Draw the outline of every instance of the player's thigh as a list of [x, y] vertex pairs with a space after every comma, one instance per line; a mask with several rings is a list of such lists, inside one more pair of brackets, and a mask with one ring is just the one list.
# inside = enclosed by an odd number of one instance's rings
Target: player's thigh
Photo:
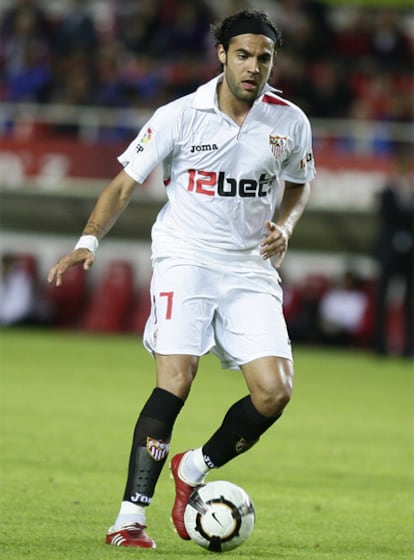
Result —
[[220, 344], [228, 354], [233, 357], [239, 366], [259, 358], [269, 356], [292, 359], [291, 345], [283, 312], [281, 301], [270, 293], [250, 290], [239, 286], [238, 289], [229, 290], [227, 298], [221, 302], [216, 321], [216, 335]]
[[144, 335], [144, 341], [146, 345], [152, 352], [165, 355], [192, 355], [199, 356], [207, 352], [214, 343], [212, 321], [216, 304], [215, 287], [217, 283], [216, 279], [211, 277], [215, 273], [200, 267], [185, 264], [172, 259], [165, 259], [155, 265], [151, 288], [152, 306], [151, 315], [147, 323]]

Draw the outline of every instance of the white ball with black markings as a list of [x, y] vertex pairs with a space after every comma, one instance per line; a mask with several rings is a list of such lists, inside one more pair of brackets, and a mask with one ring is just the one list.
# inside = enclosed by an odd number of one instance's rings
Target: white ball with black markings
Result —
[[253, 530], [255, 521], [255, 509], [252, 501], [248, 494], [240, 487], [228, 481], [212, 481], [195, 489], [190, 498], [185, 510], [184, 521], [187, 532], [193, 541], [202, 547], [213, 552], [224, 552], [240, 546], [249, 538]]

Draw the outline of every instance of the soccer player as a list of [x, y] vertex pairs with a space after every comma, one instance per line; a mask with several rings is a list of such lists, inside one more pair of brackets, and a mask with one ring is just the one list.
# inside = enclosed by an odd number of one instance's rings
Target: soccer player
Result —
[[291, 396], [293, 377], [292, 351], [282, 309], [282, 291], [277, 270], [283, 259], [293, 230], [305, 207], [314, 173], [309, 120], [298, 107], [283, 98], [267, 84], [281, 43], [280, 33], [264, 12], [253, 10], [244, 10], [226, 18], [213, 28], [222, 73], [190, 94], [159, 108], [119, 158], [123, 169], [102, 192], [75, 248], [50, 269], [49, 280], [59, 286], [68, 267], [81, 263], [87, 270], [92, 266], [98, 243], [124, 210], [134, 191], [161, 161], [168, 200], [161, 210], [152, 229], [152, 251], [153, 273], [151, 286], [152, 308], [144, 333], [144, 346], [154, 355], [156, 367], [156, 386], [141, 410], [134, 432], [126, 485], [118, 516], [106, 535], [106, 542], [113, 545], [152, 548], [156, 544], [145, 532], [145, 511], [151, 502], [159, 475], [167, 458], [174, 423], [189, 393], [201, 356], [212, 350], [225, 368], [242, 370], [249, 394], [232, 405], [217, 430], [202, 446], [176, 455], [170, 462], [176, 491], [172, 517], [178, 536], [189, 539], [183, 520], [185, 506], [194, 487], [201, 484], [209, 470], [219, 467], [251, 448], [281, 415]]

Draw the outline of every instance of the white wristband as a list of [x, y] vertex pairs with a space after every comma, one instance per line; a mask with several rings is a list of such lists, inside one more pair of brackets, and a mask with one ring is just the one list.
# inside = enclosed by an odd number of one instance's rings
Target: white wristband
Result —
[[94, 254], [99, 245], [99, 241], [98, 240], [95, 236], [91, 235], [82, 235], [75, 246], [74, 250], [76, 250], [82, 248], [88, 249], [90, 251]]

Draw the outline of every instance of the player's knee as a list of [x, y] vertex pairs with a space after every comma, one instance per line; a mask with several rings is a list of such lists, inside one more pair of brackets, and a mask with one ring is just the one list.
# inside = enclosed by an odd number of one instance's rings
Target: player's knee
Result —
[[273, 389], [263, 393], [258, 408], [259, 412], [264, 415], [270, 417], [276, 416], [282, 412], [289, 402], [291, 398], [292, 392], [292, 387], [284, 384], [285, 385], [280, 385]]
[[290, 401], [292, 395], [293, 387], [290, 377], [286, 377], [275, 379], [257, 388], [252, 394], [252, 398], [255, 405], [259, 412], [264, 415], [270, 417], [276, 416], [283, 412], [284, 409]]
[[273, 401], [273, 407], [276, 412], [281, 412], [286, 407], [290, 400], [292, 395], [292, 385], [289, 383], [285, 383], [278, 387], [274, 396]]
[[293, 365], [290, 360], [281, 358], [265, 358], [246, 365], [243, 369], [250, 391], [253, 404], [262, 415], [269, 417], [275, 417], [280, 415], [291, 399], [293, 387]]
[[157, 355], [157, 376], [158, 386], [167, 390], [185, 400], [190, 390], [192, 382], [196, 374], [198, 365], [198, 359], [194, 357], [169, 357]]
[[292, 396], [293, 388], [293, 375], [294, 375], [292, 362], [288, 360], [283, 360], [279, 365], [279, 374], [277, 382], [274, 393], [274, 406], [277, 412], [282, 412], [289, 402]]

